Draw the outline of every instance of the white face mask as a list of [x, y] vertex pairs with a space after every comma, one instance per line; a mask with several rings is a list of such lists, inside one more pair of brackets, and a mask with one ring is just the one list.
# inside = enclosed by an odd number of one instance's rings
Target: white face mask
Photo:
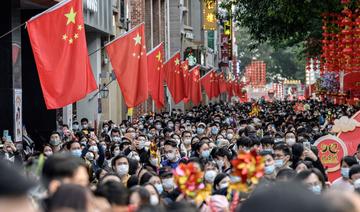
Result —
[[217, 172], [214, 170], [209, 170], [208, 172], [207, 170], [204, 177], [207, 182], [212, 183], [213, 183], [216, 176], [217, 176]]
[[168, 179], [163, 179], [162, 182], [164, 189], [169, 190], [174, 188], [174, 182], [173, 178], [166, 178]]
[[172, 153], [168, 153], [166, 154], [166, 158], [171, 161], [174, 161], [176, 159], [176, 155], [173, 151]]
[[227, 139], [231, 140], [231, 138], [232, 140], [234, 135], [230, 133], [231, 134], [227, 134]]
[[154, 166], [158, 166], [159, 164], [159, 159], [157, 158], [150, 158], [149, 163], [150, 161], [150, 164]]
[[286, 139], [286, 143], [289, 144], [287, 145], [291, 147], [292, 146], [296, 143], [296, 140], [293, 138], [290, 138]]
[[227, 183], [223, 183], [219, 184], [219, 188], [222, 189], [227, 188], [229, 184], [226, 182]]
[[120, 176], [124, 176], [124, 175], [128, 174], [129, 168], [129, 166], [125, 164], [117, 166], [117, 171]]
[[184, 139], [183, 141], [185, 145], [187, 145], [191, 144], [191, 139]]
[[355, 189], [360, 188], [360, 179], [356, 179], [358, 180], [355, 180], [353, 184]]
[[151, 195], [150, 198], [150, 204], [153, 205], [158, 205], [159, 203], [159, 199], [157, 195]]

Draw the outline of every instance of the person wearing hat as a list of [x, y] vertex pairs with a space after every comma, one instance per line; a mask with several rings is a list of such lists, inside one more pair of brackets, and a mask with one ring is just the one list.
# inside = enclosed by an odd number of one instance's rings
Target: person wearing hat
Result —
[[199, 138], [201, 138], [205, 136], [206, 136], [206, 130], [205, 132], [206, 128], [206, 124], [202, 122], [201, 122], [197, 124], [196, 133]]

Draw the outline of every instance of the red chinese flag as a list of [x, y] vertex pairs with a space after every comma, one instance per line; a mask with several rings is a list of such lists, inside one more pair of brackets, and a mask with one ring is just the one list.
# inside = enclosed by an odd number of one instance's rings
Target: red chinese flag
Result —
[[233, 82], [229, 80], [226, 84], [227, 86], [227, 90], [228, 96], [230, 99], [233, 95]]
[[159, 109], [163, 108], [165, 104], [164, 89], [163, 83], [164, 79], [163, 60], [163, 43], [162, 43], [156, 47], [150, 52], [147, 54], [148, 74], [148, 82], [149, 92], [153, 99], [157, 108]]
[[183, 74], [180, 69], [180, 53], [178, 52], [167, 61], [164, 65], [165, 73], [166, 73], [166, 77], [165, 79], [168, 86], [170, 92], [175, 103], [176, 104], [177, 104], [183, 100], [186, 96], [185, 94]]
[[200, 65], [196, 66], [189, 71], [190, 73], [189, 79], [190, 79], [189, 83], [190, 89], [190, 93], [189, 91], [190, 96], [189, 97], [191, 101], [192, 101], [194, 105], [198, 105], [201, 102], [202, 98], [201, 88], [200, 77]]
[[180, 68], [183, 74], [184, 83], [185, 95], [184, 100], [183, 98], [184, 103], [188, 103], [190, 100], [190, 96], [189, 91], [190, 93], [189, 87], [189, 83], [190, 79], [189, 78], [190, 74], [189, 71], [188, 60], [184, 60], [186, 61], [181, 62], [181, 64]]
[[126, 105], [130, 108], [135, 107], [140, 104], [147, 100], [148, 96], [148, 88], [147, 81], [148, 83], [147, 61], [145, 41], [144, 24], [139, 25], [124, 35], [116, 39], [108, 45], [106, 46], [106, 50], [111, 62], [112, 66], [114, 70], [120, 87], [125, 100]]
[[47, 109], [54, 109], [63, 107], [84, 98], [87, 94], [93, 91], [97, 88], [96, 82], [93, 75], [89, 59], [84, 29], [82, 0], [66, 0], [59, 3], [52, 8], [39, 15], [32, 18], [27, 22], [27, 28], [39, 76], [41, 86]]
[[219, 82], [219, 77], [215, 72], [214, 70], [214, 81], [212, 85], [212, 88], [214, 97], [218, 97], [220, 95]]
[[227, 85], [223, 75], [221, 73], [219, 76], [219, 89], [220, 93], [223, 93], [227, 91]]
[[209, 99], [213, 98], [214, 96], [213, 90], [214, 84], [214, 80], [215, 74], [213, 70], [210, 70], [206, 75], [201, 78], [201, 83]]

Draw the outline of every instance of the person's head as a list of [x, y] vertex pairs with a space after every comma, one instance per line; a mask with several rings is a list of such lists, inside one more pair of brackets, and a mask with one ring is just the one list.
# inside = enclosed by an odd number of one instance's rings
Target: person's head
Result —
[[239, 150], [246, 150], [250, 149], [252, 145], [252, 141], [249, 137], [244, 136], [240, 137], [239, 139], [237, 139], [236, 143]]
[[48, 157], [52, 155], [53, 153], [53, 151], [50, 145], [49, 144], [45, 144], [43, 148], [43, 152], [42, 153], [46, 156]]
[[265, 175], [273, 175], [275, 172], [275, 163], [274, 156], [271, 151], [268, 151], [266, 150], [259, 153], [261, 154], [259, 155], [263, 156], [265, 165], [264, 170]]
[[277, 144], [279, 145], [275, 145], [274, 149], [274, 153], [275, 165], [277, 168], [282, 168], [286, 166], [287, 164], [291, 159], [292, 158], [290, 149], [287, 145], [283, 144]]
[[82, 117], [81, 122], [82, 129], [88, 129], [89, 127], [89, 122], [87, 118], [83, 118]]
[[66, 147], [71, 154], [76, 157], [81, 157], [82, 152], [81, 150], [81, 146], [79, 142], [73, 141], [71, 141], [67, 143], [66, 146]]
[[346, 178], [344, 179], [349, 179], [349, 174], [350, 168], [354, 165], [358, 164], [356, 158], [353, 156], [344, 156], [342, 159], [340, 165], [341, 163], [341, 173], [342, 177]]
[[139, 208], [141, 205], [150, 204], [150, 194], [147, 189], [144, 188], [139, 186], [136, 186], [131, 189], [130, 190], [129, 203], [137, 208]]
[[[232, 157], [230, 151], [228, 149], [224, 148], [221, 148], [214, 150], [213, 155], [215, 161], [217, 165], [220, 169], [225, 168], [223, 167], [230, 163]], [[228, 168], [227, 166], [226, 168]]]
[[349, 175], [350, 182], [354, 185], [355, 189], [356, 189], [360, 188], [360, 165], [354, 165], [350, 168]]
[[274, 144], [274, 140], [273, 138], [269, 136], [264, 136], [266, 137], [263, 137], [260, 141], [261, 144], [263, 149], [266, 150], [270, 151], [271, 150], [272, 152]]
[[112, 166], [112, 170], [120, 176], [124, 176], [128, 175], [129, 171], [129, 162], [128, 158], [124, 155], [121, 154], [116, 156], [112, 159], [111, 166]]
[[160, 175], [161, 179], [161, 180], [163, 187], [164, 190], [167, 191], [172, 191], [174, 189], [175, 185], [175, 184], [172, 172], [166, 172]]
[[68, 154], [56, 154], [51, 156], [45, 161], [42, 172], [42, 181], [47, 189], [48, 189], [49, 193], [54, 193], [60, 185], [65, 184], [75, 184], [80, 185], [86, 187], [89, 183], [89, 176], [87, 171], [86, 166], [82, 159], [73, 156]]
[[307, 188], [316, 194], [320, 194], [325, 188], [325, 179], [323, 175], [318, 169], [314, 168], [313, 169], [305, 170], [297, 174], [296, 179], [303, 183]]
[[205, 133], [205, 129], [206, 127], [205, 123], [202, 123], [202, 122], [198, 124], [196, 130], [197, 135], [201, 136], [202, 135]]
[[299, 161], [295, 164], [295, 170], [298, 174], [299, 173], [305, 170], [309, 170], [309, 169], [313, 168], [313, 165], [311, 161], [301, 160]]
[[110, 180], [98, 185], [96, 192], [95, 190], [95, 194], [101, 196], [105, 197], [112, 206], [120, 206], [127, 207], [127, 206], [129, 202], [129, 193], [128, 189], [120, 182]]
[[[285, 183], [278, 183], [264, 189], [260, 189], [252, 194], [235, 212], [260, 212], [264, 211], [289, 212], [328, 212], [332, 211], [328, 205], [329, 203], [325, 202], [319, 195], [315, 195], [307, 189], [300, 185], [296, 183], [290, 182]], [[280, 198], [271, 198], [273, 197], [282, 197]]]
[[224, 189], [228, 187], [230, 182], [230, 178], [227, 174], [221, 173], [219, 173], [215, 178], [214, 180], [213, 189], [216, 190]]
[[285, 142], [289, 147], [293, 146], [296, 142], [296, 136], [295, 132], [291, 131], [288, 131], [285, 135]]
[[192, 135], [190, 131], [183, 131], [182, 134], [182, 140], [185, 146], [186, 145], [190, 145], [191, 143], [191, 141]]
[[200, 141], [197, 145], [196, 149], [195, 150], [198, 156], [202, 158], [205, 158], [206, 159], [210, 157], [210, 150], [209, 146], [206, 142], [202, 141]]
[[276, 181], [281, 182], [287, 182], [291, 181], [295, 178], [296, 174], [296, 173], [293, 169], [289, 168], [284, 168], [279, 170], [276, 176]]
[[61, 211], [65, 210], [70, 211], [68, 210], [75, 211], [91, 211], [92, 196], [91, 192], [86, 188], [82, 186], [73, 184], [62, 184], [52, 196], [50, 200], [49, 207], [49, 211]]
[[111, 129], [111, 135], [110, 133], [111, 139], [112, 141], [116, 143], [120, 142], [121, 141], [121, 137], [120, 130], [119, 128], [113, 128], [115, 129]]
[[58, 132], [55, 131], [51, 133], [50, 138], [49, 144], [54, 148], [58, 147], [61, 143], [61, 137], [59, 132]]
[[177, 143], [175, 141], [171, 140], [166, 140], [164, 143], [164, 152], [165, 156], [169, 161], [174, 162], [177, 160], [177, 156], [179, 153], [179, 151], [177, 147]]
[[214, 181], [217, 174], [218, 174], [219, 170], [216, 163], [212, 161], [209, 160], [205, 162], [204, 169], [204, 179], [206, 183], [213, 184]]
[[1, 211], [20, 211], [33, 212], [37, 211], [31, 201], [28, 197], [28, 192], [33, 186], [31, 182], [21, 174], [19, 172], [14, 166], [11, 166], [2, 159], [0, 162], [0, 169], [2, 174], [0, 174], [0, 205]]
[[150, 204], [153, 205], [158, 205], [160, 201], [160, 197], [158, 192], [156, 188], [153, 184], [149, 183], [148, 183], [144, 185], [144, 188], [149, 192], [150, 196]]

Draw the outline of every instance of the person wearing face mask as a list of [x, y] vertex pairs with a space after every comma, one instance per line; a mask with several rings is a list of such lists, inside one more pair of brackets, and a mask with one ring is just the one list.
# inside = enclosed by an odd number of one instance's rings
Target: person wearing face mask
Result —
[[294, 132], [290, 131], [286, 133], [285, 134], [285, 143], [290, 147], [291, 147], [297, 142], [296, 140], [296, 136]]
[[160, 204], [161, 204], [160, 199], [159, 193], [158, 192], [156, 188], [153, 184], [149, 183], [145, 183], [143, 187], [149, 192], [150, 196], [150, 204], [154, 206], [156, 206]]
[[201, 123], [198, 124], [196, 130], [196, 132], [197, 136], [201, 138], [201, 137], [205, 136], [205, 132], [206, 126], [205, 124], [201, 122]]
[[112, 128], [110, 133], [111, 141], [114, 143], [120, 143], [121, 141], [121, 136], [120, 129], [118, 128]]
[[190, 157], [192, 150], [191, 144], [192, 136], [190, 131], [183, 131], [182, 136], [182, 144], [184, 147], [185, 155], [186, 157]]
[[89, 122], [87, 118], [82, 118], [81, 121], [82, 130], [88, 130], [89, 126]]
[[274, 156], [271, 151], [263, 150], [265, 151], [260, 152], [260, 155], [263, 156], [265, 164], [264, 171], [264, 175], [265, 179], [272, 181], [274, 181], [276, 177], [277, 171], [276, 173], [275, 164]]
[[50, 145], [46, 144], [45, 143], [43, 150], [43, 154], [47, 157], [51, 156], [53, 153], [53, 151]]
[[[105, 159], [105, 151], [101, 145], [99, 144], [101, 143], [96, 143], [96, 141], [92, 139], [90, 139], [87, 146], [82, 150], [82, 157], [85, 157], [88, 152], [92, 152], [94, 156], [93, 160], [91, 162], [92, 171], [95, 173], [100, 169], [108, 166], [107, 162]], [[90, 159], [92, 158], [88, 158], [88, 160]], [[88, 157], [90, 155], [89, 153]]]
[[218, 169], [216, 163], [215, 163], [212, 161], [207, 161], [204, 167], [204, 180], [206, 184], [208, 184], [212, 185], [214, 183], [215, 177], [216, 177], [218, 173]]
[[232, 166], [230, 162], [232, 158], [232, 156], [229, 150], [224, 148], [220, 148], [215, 150], [214, 151], [212, 154], [219, 169], [222, 173], [226, 173], [227, 174], [231, 173]]
[[216, 136], [218, 135], [220, 130], [218, 125], [215, 123], [214, 123], [209, 127], [211, 127], [210, 136], [210, 138], [214, 141], [216, 140]]
[[234, 138], [234, 130], [232, 128], [228, 128], [227, 130], [226, 139], [228, 139], [230, 143], [231, 143]]
[[314, 194], [319, 195], [325, 190], [325, 179], [321, 172], [318, 169], [314, 168], [312, 169], [303, 171], [299, 173], [298, 174], [295, 178], [297, 180], [305, 185], [308, 189], [314, 193]]
[[167, 199], [167, 198], [173, 201], [176, 201], [177, 197], [180, 195], [180, 191], [176, 188], [175, 183], [172, 172], [165, 172], [160, 175], [160, 176], [163, 188], [163, 193], [162, 191], [161, 196], [163, 199]]
[[275, 167], [279, 170], [285, 168], [290, 168], [291, 162], [292, 154], [289, 147], [287, 145], [283, 144], [279, 144], [274, 146], [274, 151]]
[[196, 157], [198, 157], [204, 159], [209, 159], [210, 157], [210, 150], [209, 146], [206, 142], [202, 141], [200, 141], [197, 145], [195, 150], [196, 152]]
[[104, 122], [102, 128], [102, 132], [105, 133], [109, 133], [111, 129], [110, 126], [107, 122]]
[[67, 143], [66, 146], [66, 147], [71, 154], [75, 157], [81, 157], [82, 153], [80, 143], [75, 141], [71, 141]]
[[149, 152], [148, 148], [145, 148], [147, 141], [148, 141], [146, 136], [142, 134], [135, 138], [130, 147], [130, 148], [125, 149], [124, 152], [125, 155], [129, 155], [133, 150], [136, 154], [137, 153], [138, 158], [141, 163], [146, 163], [148, 159], [148, 152]]
[[79, 131], [80, 129], [79, 122], [75, 121], [74, 121], [72, 125], [72, 129], [74, 133]]
[[114, 157], [111, 163], [112, 170], [119, 175], [124, 186], [128, 185], [127, 184], [128, 179], [130, 178], [129, 171], [129, 161], [127, 157], [125, 155], [121, 154]]
[[61, 143], [62, 145], [60, 134], [57, 132], [55, 131], [51, 133], [49, 144], [50, 144], [52, 148], [54, 153], [59, 152], [61, 149]]
[[164, 143], [164, 151], [165, 157], [166, 159], [162, 161], [161, 165], [164, 167], [169, 166], [174, 169], [179, 165], [180, 158], [178, 157], [179, 153], [179, 150], [175, 141], [171, 140], [166, 140]]
[[20, 153], [17, 149], [14, 144], [11, 140], [6, 140], [4, 143], [3, 150], [0, 151], [0, 159], [6, 160], [9, 162], [14, 163], [21, 166], [23, 161]]
[[174, 130], [174, 122], [171, 120], [170, 120], [166, 123], [167, 125], [167, 126], [169, 129]]
[[350, 175], [349, 177], [350, 168], [354, 165], [358, 164], [354, 156], [346, 156], [344, 157], [343, 157], [340, 164], [341, 166], [341, 177], [337, 179], [332, 183], [331, 188], [344, 191], [345, 190], [353, 191], [354, 188], [350, 181]]
[[154, 125], [157, 131], [160, 132], [162, 129], [162, 122], [159, 120], [157, 120]]
[[227, 174], [223, 173], [220, 173], [215, 177], [213, 185], [213, 191], [214, 189], [213, 195], [217, 195], [215, 194], [222, 195], [227, 195], [227, 190], [230, 183], [230, 178]]

